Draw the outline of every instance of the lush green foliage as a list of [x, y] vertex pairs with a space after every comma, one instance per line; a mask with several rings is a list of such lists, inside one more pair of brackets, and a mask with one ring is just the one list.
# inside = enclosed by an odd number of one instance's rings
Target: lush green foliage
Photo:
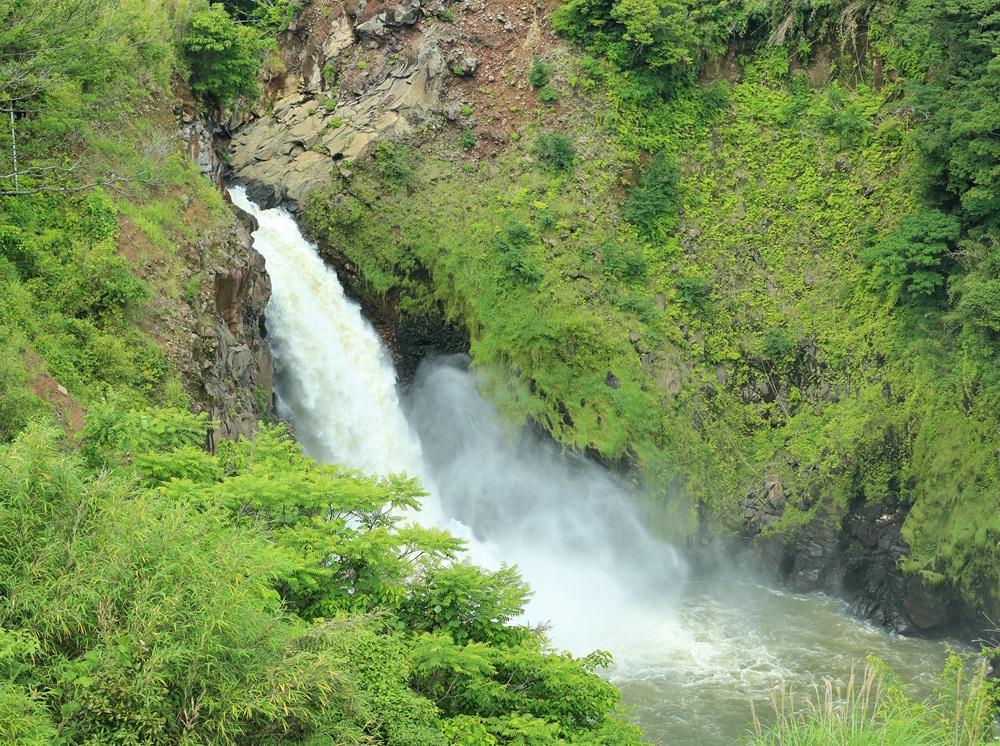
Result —
[[944, 285], [947, 257], [954, 248], [960, 234], [960, 225], [957, 218], [939, 211], [927, 210], [904, 217], [890, 235], [862, 254], [863, 260], [873, 268], [876, 282], [887, 288], [897, 297], [910, 297], [933, 294]]
[[258, 36], [252, 28], [237, 22], [228, 14], [222, 4], [211, 4], [208, 9], [195, 13], [191, 19], [181, 45], [191, 72], [190, 82], [192, 90], [214, 106], [225, 107], [239, 97], [253, 97], [256, 92], [256, 73], [260, 66], [261, 45]]
[[[123, 388], [142, 398], [161, 395], [168, 381], [168, 370], [162, 351], [135, 329], [134, 320], [149, 292], [135, 276], [115, 245], [119, 230], [114, 205], [103, 193], [95, 192], [70, 199], [59, 196], [25, 196], [0, 200], [0, 267], [0, 286], [5, 302], [0, 310], [0, 338], [29, 346], [36, 355], [33, 374], [45, 371], [82, 398], [93, 396], [110, 387]], [[13, 411], [31, 402], [12, 391], [5, 403], [6, 417], [24, 424]], [[28, 356], [13, 349], [7, 365], [14, 366]], [[26, 373], [20, 373], [22, 387]]]
[[[168, 84], [172, 66], [174, 25], [163, 9], [139, 0], [26, 0], [0, 4], [0, 106], [4, 121], [4, 144], [0, 151], [0, 194], [56, 187], [73, 188], [86, 181], [122, 181], [136, 176], [136, 171], [87, 151], [80, 145], [100, 139], [106, 143], [114, 141], [113, 125], [119, 118], [132, 112], [136, 100], [149, 88]], [[20, 162], [16, 179], [13, 156], [15, 138]]]
[[413, 177], [415, 156], [411, 149], [404, 145], [387, 141], [382, 141], [376, 146], [373, 156], [376, 168], [381, 178], [386, 182], [397, 185], [403, 185]]
[[727, 4], [712, 5], [681, 0], [570, 0], [559, 7], [553, 20], [556, 29], [578, 42], [585, 43], [609, 58], [618, 66], [668, 76], [673, 79], [682, 79], [696, 71], [706, 53], [720, 43], [708, 29], [707, 23]]
[[575, 155], [575, 149], [571, 140], [565, 135], [561, 133], [540, 133], [535, 144], [535, 152], [540, 161], [548, 167], [556, 171], [565, 172], [570, 171], [573, 167]]
[[446, 533], [403, 523], [401, 511], [415, 509], [422, 493], [414, 479], [379, 480], [307, 459], [282, 429], [263, 427], [255, 439], [221, 444], [215, 457], [196, 448], [208, 423], [181, 410], [135, 410], [108, 405], [92, 407], [84, 433], [86, 463], [60, 446], [58, 432], [32, 424], [0, 452], [0, 653], [0, 725], [6, 741], [15, 733], [26, 743], [42, 743], [55, 732], [63, 740], [84, 743], [329, 743], [443, 744], [482, 737], [477, 743], [540, 742], [637, 743], [635, 730], [616, 717], [618, 690], [592, 673], [608, 659], [600, 654], [579, 661], [550, 651], [535, 631], [511, 625], [523, 608], [527, 590], [511, 568], [489, 573], [455, 560], [463, 544]]
[[529, 72], [529, 81], [532, 86], [537, 89], [541, 89], [549, 84], [551, 75], [551, 67], [540, 59], [536, 58], [533, 61], [532, 66]]
[[927, 167], [929, 188], [937, 199], [958, 210], [970, 223], [986, 223], [995, 228], [1000, 208], [1000, 149], [996, 137], [1000, 129], [1000, 111], [996, 103], [1000, 96], [1000, 20], [992, 3], [973, 0], [918, 1], [911, 4], [898, 27], [904, 49], [911, 57], [904, 60], [912, 73], [912, 98], [920, 133], [918, 144]]
[[645, 234], [651, 234], [661, 225], [661, 221], [671, 220], [662, 228], [667, 229], [675, 216], [679, 174], [676, 164], [666, 154], [658, 153], [652, 160], [642, 175], [638, 184], [632, 191], [623, 212], [625, 218], [641, 229]]

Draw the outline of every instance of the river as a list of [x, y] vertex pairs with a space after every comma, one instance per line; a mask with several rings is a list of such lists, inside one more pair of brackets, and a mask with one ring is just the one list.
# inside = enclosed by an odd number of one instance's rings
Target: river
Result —
[[685, 560], [673, 547], [651, 535], [636, 514], [630, 489], [594, 463], [560, 454], [549, 441], [506, 428], [479, 390], [463, 357], [425, 361], [405, 398], [398, 393], [393, 366], [378, 336], [286, 212], [259, 209], [238, 186], [230, 191], [235, 204], [258, 219], [254, 246], [264, 255], [274, 291], [266, 312], [268, 340], [274, 358], [278, 412], [291, 422], [304, 451], [318, 460], [345, 464], [377, 474], [404, 472], [421, 477], [430, 492], [418, 520], [449, 529], [469, 540], [471, 558], [484, 565], [516, 564], [534, 591], [524, 621], [547, 624], [554, 646], [582, 655], [596, 648], [611, 650], [616, 662], [605, 674], [622, 688], [624, 701], [653, 744], [734, 744], [750, 725], [750, 701], [766, 714], [769, 692], [783, 681], [803, 692], [825, 677], [841, 682], [871, 654], [884, 658], [918, 693], [927, 692], [946, 655], [943, 644], [897, 637], [852, 618], [840, 602], [820, 595], [792, 595], [769, 588], [735, 572], [707, 579], [690, 577]]

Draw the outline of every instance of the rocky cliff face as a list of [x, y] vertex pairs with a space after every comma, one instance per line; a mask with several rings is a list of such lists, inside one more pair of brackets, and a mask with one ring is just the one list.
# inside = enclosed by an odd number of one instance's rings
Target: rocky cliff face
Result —
[[[216, 437], [230, 439], [251, 435], [258, 421], [272, 415], [273, 368], [265, 339], [264, 312], [272, 290], [263, 257], [253, 248], [250, 232], [252, 219], [241, 215], [241, 219], [229, 219], [217, 233], [199, 236], [193, 246], [184, 247], [186, 264], [191, 272], [190, 286], [199, 288], [188, 297], [186, 305], [165, 305], [160, 309], [161, 321], [158, 328], [171, 335], [163, 339], [164, 347], [179, 370], [196, 409], [207, 413], [218, 425]], [[188, 153], [206, 177], [222, 189], [222, 164], [215, 147], [216, 127], [197, 114], [188, 101], [176, 109], [182, 141]]]
[[822, 506], [804, 525], [776, 532], [766, 530], [779, 522], [792, 499], [807, 507], [820, 503], [820, 494], [803, 499], [785, 487], [777, 475], [771, 474], [747, 493], [744, 511], [744, 536], [748, 541], [741, 550], [743, 557], [766, 575], [795, 592], [823, 591], [847, 597], [857, 615], [905, 635], [937, 635], [954, 633], [975, 636], [981, 632], [968, 626], [975, 615], [962, 601], [960, 595], [946, 585], [928, 586], [918, 576], [902, 574], [898, 569], [898, 561], [910, 550], [900, 534], [909, 507], [894, 499], [869, 506], [861, 496], [852, 503], [845, 517], [839, 518]]
[[411, 134], [439, 108], [447, 77], [474, 70], [475, 60], [457, 50], [457, 36], [441, 23], [418, 33], [413, 29], [417, 23], [435, 12], [417, 0], [406, 0], [397, 6], [362, 2], [349, 11], [340, 6], [325, 6], [327, 14], [305, 11], [281, 37], [281, 72], [269, 70], [267, 84], [270, 102], [266, 110], [257, 110], [236, 130], [227, 152], [232, 180], [247, 183], [255, 200], [271, 206], [280, 202], [293, 209], [312, 191], [326, 185], [332, 176], [366, 151], [376, 140]]
[[212, 291], [215, 314], [211, 321], [203, 326], [200, 334], [192, 336], [192, 352], [199, 374], [196, 378], [196, 398], [204, 410], [220, 425], [219, 436], [223, 438], [236, 438], [251, 434], [259, 421], [272, 413], [273, 368], [265, 339], [264, 311], [272, 290], [263, 257], [252, 247], [248, 231], [240, 225], [230, 254], [232, 262], [214, 269]]

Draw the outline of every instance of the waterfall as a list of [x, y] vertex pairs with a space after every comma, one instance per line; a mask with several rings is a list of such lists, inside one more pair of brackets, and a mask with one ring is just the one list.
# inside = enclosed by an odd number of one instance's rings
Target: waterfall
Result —
[[492, 406], [480, 397], [474, 376], [467, 371], [461, 357], [424, 362], [406, 402], [408, 417], [424, 445], [424, 463], [434, 477], [443, 512], [469, 527], [477, 539], [498, 548], [505, 562], [517, 564], [535, 592], [526, 612], [529, 620], [551, 622], [550, 635], [559, 646], [577, 653], [610, 648], [622, 660], [639, 648], [645, 656], [661, 625], [670, 618], [686, 579], [685, 563], [671, 545], [652, 536], [639, 521], [629, 489], [598, 465], [576, 456], [562, 454], [551, 441], [527, 432], [512, 433], [498, 418]]
[[268, 339], [274, 360], [279, 413], [290, 421], [305, 452], [318, 460], [344, 464], [381, 475], [403, 472], [421, 477], [432, 495], [418, 519], [456, 532], [470, 543], [470, 558], [483, 565], [516, 564], [535, 592], [525, 616], [532, 623], [551, 623], [551, 636], [558, 645], [580, 654], [604, 647], [627, 647], [647, 607], [658, 624], [683, 584], [685, 564], [669, 545], [650, 536], [635, 515], [627, 489], [598, 467], [579, 458], [565, 458], [543, 439], [507, 432], [488, 403], [479, 396], [474, 377], [458, 359], [423, 366], [407, 403], [408, 418], [397, 394], [395, 372], [378, 336], [343, 290], [337, 277], [300, 232], [292, 217], [282, 210], [258, 208], [238, 186], [230, 191], [235, 204], [256, 218], [255, 246], [265, 258], [273, 289], [266, 315]]
[[347, 298], [335, 272], [326, 266], [315, 247], [302, 236], [293, 218], [283, 210], [260, 208], [249, 199], [241, 186], [229, 190], [234, 203], [256, 219], [260, 228], [253, 233], [255, 248], [264, 256], [273, 292], [266, 310], [266, 327], [276, 375], [275, 389], [279, 414], [292, 423], [303, 450], [318, 461], [340, 463], [379, 475], [403, 472], [424, 477], [419, 444], [404, 418], [397, 393], [394, 369], [376, 332], [362, 315], [360, 307]]

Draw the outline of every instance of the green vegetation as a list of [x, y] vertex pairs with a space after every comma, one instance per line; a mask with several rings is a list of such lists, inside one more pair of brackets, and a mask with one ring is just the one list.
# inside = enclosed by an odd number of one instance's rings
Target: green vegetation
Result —
[[541, 60], [536, 57], [533, 61], [528, 77], [530, 83], [535, 89], [539, 89], [543, 88], [549, 84], [551, 75], [551, 66], [546, 64]]
[[875, 282], [885, 287], [896, 297], [912, 297], [922, 295], [931, 295], [942, 287], [945, 281], [946, 262], [960, 235], [960, 223], [956, 217], [934, 210], [926, 210], [908, 215], [902, 219], [894, 231], [862, 255], [862, 259], [872, 268]]
[[572, 170], [574, 164], [575, 150], [572, 142], [566, 135], [559, 133], [543, 133], [538, 136], [535, 145], [535, 153], [541, 162], [548, 167], [556, 171], [565, 172]]
[[214, 457], [200, 448], [208, 422], [181, 409], [140, 410], [109, 403], [91, 406], [78, 453], [67, 452], [57, 430], [31, 424], [0, 452], [0, 592], [6, 600], [0, 615], [0, 721], [6, 742], [13, 733], [32, 744], [53, 736], [78, 743], [361, 743], [416, 744], [550, 742], [638, 744], [635, 729], [615, 716], [619, 692], [592, 672], [608, 660], [601, 652], [580, 660], [551, 652], [538, 632], [510, 624], [527, 599], [527, 590], [511, 568], [486, 572], [459, 561], [462, 543], [444, 532], [403, 524], [399, 510], [417, 508], [422, 491], [412, 479], [377, 480], [307, 459], [282, 429], [263, 427], [254, 439], [222, 444]]
[[256, 93], [256, 73], [260, 66], [261, 49], [259, 40], [253, 28], [236, 23], [221, 4], [211, 4], [208, 9], [195, 13], [191, 19], [181, 45], [191, 72], [190, 82], [193, 92], [201, 96], [211, 105], [225, 107], [240, 97], [253, 98]]
[[643, 173], [637, 186], [632, 190], [624, 210], [624, 217], [646, 234], [652, 234], [662, 221], [671, 220], [663, 227], [668, 230], [676, 215], [676, 207], [679, 173], [676, 165], [666, 154], [658, 153]]
[[870, 660], [859, 682], [853, 675], [843, 689], [828, 682], [803, 704], [795, 702], [794, 693], [784, 688], [771, 695], [777, 724], [765, 730], [755, 713], [753, 735], [747, 743], [753, 746], [866, 746], [873, 743], [888, 746], [977, 746], [986, 742], [992, 728], [991, 685], [987, 678], [986, 665], [967, 666], [958, 656], [953, 656], [947, 665], [935, 701], [917, 702], [907, 695], [904, 688], [878, 659]]

